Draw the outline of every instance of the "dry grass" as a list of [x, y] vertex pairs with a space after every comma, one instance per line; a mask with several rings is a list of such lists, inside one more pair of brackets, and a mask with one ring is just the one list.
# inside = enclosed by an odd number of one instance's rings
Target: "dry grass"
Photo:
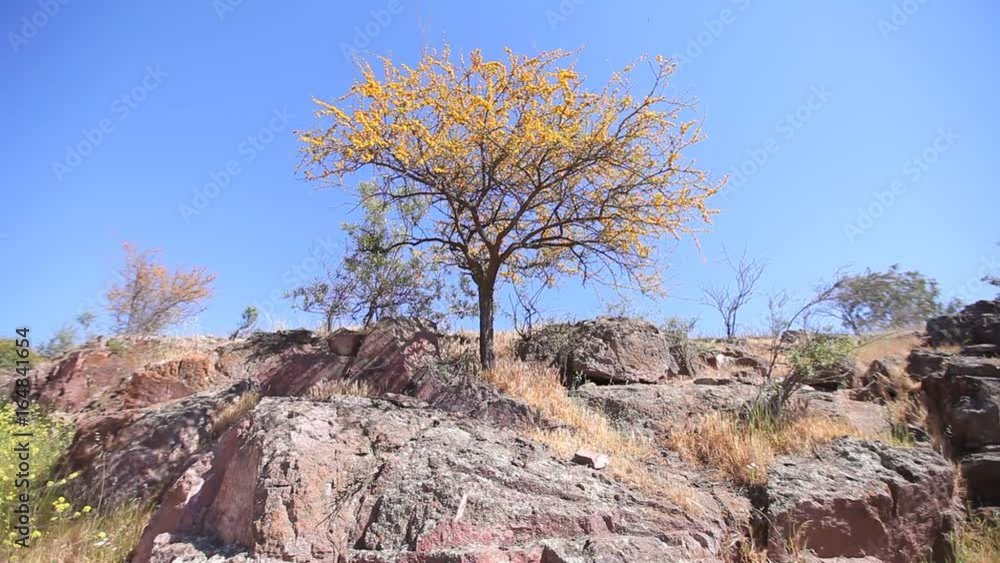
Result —
[[34, 541], [30, 548], [17, 550], [11, 560], [26, 563], [50, 563], [60, 561], [83, 563], [114, 563], [125, 562], [137, 543], [153, 511], [147, 505], [127, 504], [103, 514], [95, 512], [82, 517], [67, 521], [45, 531], [41, 537]]
[[861, 344], [852, 352], [851, 356], [860, 371], [865, 371], [874, 360], [896, 360], [905, 363], [905, 360], [912, 350], [920, 346], [922, 342], [919, 336], [911, 331], [875, 335]]
[[215, 418], [212, 425], [211, 434], [212, 438], [218, 438], [227, 429], [233, 424], [238, 421], [258, 404], [261, 397], [257, 391], [249, 391], [244, 393], [234, 402], [225, 406]]
[[688, 462], [698, 465], [717, 469], [733, 482], [743, 486], [759, 486], [767, 483], [767, 469], [775, 458], [781, 455], [811, 451], [841, 436], [861, 436], [860, 432], [843, 419], [804, 413], [791, 416], [784, 422], [769, 424], [740, 423], [736, 419], [721, 413], [712, 413], [687, 425], [675, 429], [667, 438], [667, 445]]
[[363, 381], [343, 380], [335, 380], [321, 383], [310, 388], [308, 392], [308, 399], [315, 401], [327, 401], [332, 397], [340, 395], [344, 395], [362, 397], [371, 397], [373, 393], [368, 383]]
[[959, 528], [951, 534], [951, 540], [955, 553], [955, 563], [995, 563], [1000, 560], [1000, 519], [990, 519], [974, 517], [970, 519]]
[[[469, 330], [459, 330], [440, 340], [440, 356], [446, 360], [453, 360], [465, 357], [471, 357], [478, 360], [478, 332]], [[494, 332], [494, 352], [497, 360], [513, 359], [515, 355], [515, 348], [521, 337], [514, 330], [499, 330]]]
[[611, 476], [652, 494], [661, 495], [688, 510], [697, 510], [694, 491], [684, 484], [672, 483], [657, 475], [656, 464], [660, 458], [654, 443], [647, 438], [624, 434], [613, 428], [606, 417], [573, 401], [560, 381], [558, 369], [516, 360], [509, 356], [498, 358], [494, 369], [484, 374], [484, 378], [506, 394], [520, 399], [549, 418], [562, 424], [563, 428], [552, 430], [536, 430], [528, 436], [547, 445], [561, 458], [571, 458], [579, 449], [589, 449], [608, 455], [611, 461], [607, 469]]

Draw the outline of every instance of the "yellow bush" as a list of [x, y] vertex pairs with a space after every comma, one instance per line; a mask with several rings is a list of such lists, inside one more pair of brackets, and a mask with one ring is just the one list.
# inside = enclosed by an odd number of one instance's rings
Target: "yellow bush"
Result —
[[[77, 511], [72, 510], [72, 504], [58, 493], [69, 478], [76, 478], [75, 474], [55, 482], [48, 479], [54, 467], [71, 442], [74, 430], [71, 423], [48, 413], [37, 405], [30, 405], [26, 416], [18, 417], [15, 404], [4, 401], [0, 403], [0, 468], [0, 512], [10, 518], [21, 503], [19, 495], [28, 494], [27, 505], [30, 511], [31, 543], [38, 538], [51, 523], [73, 517]], [[0, 545], [0, 553], [5, 550], [17, 549], [17, 532], [13, 530], [12, 518]], [[27, 445], [28, 460], [22, 460], [25, 441]], [[27, 463], [28, 471], [23, 471], [22, 462]], [[28, 438], [16, 434], [32, 434]]]
[[[17, 544], [18, 532], [14, 530], [12, 521], [5, 529], [0, 544], [0, 561], [17, 561], [27, 563], [48, 563], [52, 561], [71, 561], [83, 563], [113, 563], [126, 561], [147, 522], [150, 511], [146, 505], [130, 504], [108, 511], [75, 502], [66, 496], [65, 484], [78, 476], [74, 473], [53, 481], [53, 470], [72, 441], [74, 430], [72, 423], [36, 405], [30, 406], [24, 424], [19, 423], [15, 405], [7, 402], [0, 402], [0, 491], [0, 512], [9, 517], [20, 503], [18, 498], [21, 493], [29, 494], [30, 522], [31, 531], [27, 549]], [[26, 439], [30, 454], [27, 487], [18, 475], [20, 462], [18, 449]], [[28, 438], [16, 436], [24, 433], [33, 434]]]

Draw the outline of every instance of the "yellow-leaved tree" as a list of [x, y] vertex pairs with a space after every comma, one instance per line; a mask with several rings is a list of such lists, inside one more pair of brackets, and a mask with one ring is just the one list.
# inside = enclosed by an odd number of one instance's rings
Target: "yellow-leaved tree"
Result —
[[[721, 187], [695, 166], [687, 151], [702, 139], [699, 122], [688, 115], [692, 104], [664, 93], [675, 64], [661, 57], [643, 58], [613, 74], [602, 90], [590, 91], [570, 60], [575, 53], [557, 50], [526, 57], [508, 50], [502, 60], [486, 60], [478, 49], [457, 58], [447, 49], [426, 51], [414, 68], [381, 57], [376, 65], [359, 60], [361, 76], [345, 95], [331, 102], [317, 100], [319, 128], [298, 132], [303, 143], [305, 177], [325, 184], [342, 184], [345, 176], [364, 171], [373, 174], [378, 186], [364, 195], [385, 203], [404, 234], [394, 245], [427, 248], [426, 256], [469, 275], [477, 290], [480, 322], [479, 353], [483, 368], [492, 368], [495, 296], [498, 281], [538, 280], [553, 286], [559, 276], [571, 274], [611, 284], [625, 282], [644, 291], [655, 288], [659, 280], [655, 246], [658, 238], [691, 232], [692, 221], [708, 221], [712, 212], [705, 201]], [[632, 76], [636, 68], [650, 69], [649, 82], [633, 93]]]
[[113, 319], [114, 331], [121, 334], [156, 334], [199, 313], [203, 307], [202, 303], [212, 295], [216, 275], [207, 273], [203, 266], [171, 272], [164, 266], [155, 262], [158, 250], [137, 251], [134, 245], [126, 243], [124, 247], [126, 254], [126, 263], [119, 273], [117, 282], [110, 287], [107, 293], [107, 307]]

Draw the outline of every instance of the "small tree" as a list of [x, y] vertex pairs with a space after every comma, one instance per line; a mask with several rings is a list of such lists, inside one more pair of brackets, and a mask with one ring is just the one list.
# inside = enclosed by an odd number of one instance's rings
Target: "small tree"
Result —
[[[440, 320], [442, 316], [434, 307], [441, 298], [445, 285], [424, 257], [417, 253], [394, 244], [398, 235], [390, 230], [385, 215], [386, 207], [375, 198], [365, 198], [363, 202], [365, 217], [360, 224], [344, 224], [349, 240], [347, 253], [338, 267], [332, 270], [328, 268], [325, 277], [286, 293], [286, 298], [293, 300], [293, 305], [301, 310], [324, 315], [326, 329], [331, 331], [335, 318], [345, 318], [367, 326], [381, 318], [402, 315]], [[361, 187], [363, 194], [373, 190], [373, 185], [367, 184]]]
[[640, 61], [652, 74], [635, 94], [630, 81], [633, 64], [613, 74], [608, 85], [598, 91], [587, 91], [583, 78], [567, 60], [574, 54], [559, 50], [524, 57], [509, 50], [501, 60], [488, 60], [476, 49], [456, 62], [447, 48], [441, 53], [428, 50], [415, 66], [398, 65], [381, 57], [378, 71], [366, 62], [360, 63], [361, 79], [335, 104], [316, 100], [324, 126], [302, 133], [306, 178], [332, 184], [360, 171], [371, 171], [379, 178], [375, 191], [361, 196], [384, 204], [403, 228], [390, 247], [424, 247], [441, 266], [455, 268], [474, 282], [478, 298], [480, 363], [492, 368], [495, 297], [498, 283], [534, 279], [553, 286], [558, 276], [569, 274], [614, 285], [625, 282], [650, 292], [657, 287], [660, 260], [653, 253], [656, 240], [689, 232], [692, 220], [709, 220], [708, 198], [720, 189], [686, 156], [703, 137], [697, 121], [687, 118], [691, 103], [666, 96], [667, 82], [676, 65], [661, 57]]
[[258, 312], [256, 308], [252, 306], [248, 306], [243, 312], [241, 317], [241, 321], [237, 328], [231, 333], [230, 338], [231, 340], [235, 340], [242, 334], [250, 330], [255, 326], [258, 319]]
[[76, 316], [75, 320], [82, 327], [84, 338], [89, 337], [91, 327], [97, 317], [92, 311], [84, 311]]
[[[1000, 289], [1000, 272], [992, 272], [982, 278], [982, 281]], [[997, 244], [1000, 246], [1000, 243]], [[997, 296], [1000, 298], [1000, 295]]]
[[61, 355], [71, 350], [76, 344], [77, 333], [73, 326], [68, 325], [64, 325], [57, 330], [51, 339], [40, 347], [40, 351], [43, 356], [53, 358]]
[[845, 277], [832, 302], [834, 312], [846, 328], [858, 334], [875, 331], [909, 327], [921, 324], [928, 318], [942, 313], [946, 309], [939, 301], [940, 291], [936, 281], [915, 271], [902, 271], [894, 264], [887, 272], [875, 272], [868, 270], [863, 274]]
[[702, 291], [704, 295], [703, 303], [714, 308], [722, 316], [727, 340], [735, 338], [737, 330], [737, 316], [739, 312], [750, 300], [753, 296], [757, 285], [765, 270], [766, 266], [764, 262], [748, 258], [745, 250], [738, 260], [734, 262], [727, 251], [723, 247], [724, 261], [733, 274], [733, 281], [724, 285], [710, 285], [702, 286]]
[[213, 294], [212, 284], [217, 276], [208, 273], [201, 267], [171, 272], [164, 266], [156, 263], [155, 258], [160, 254], [158, 250], [137, 251], [134, 245], [126, 243], [124, 247], [126, 254], [125, 266], [120, 270], [119, 281], [111, 286], [107, 294], [107, 305], [113, 320], [114, 332], [121, 334], [154, 334], [196, 315], [204, 308], [203, 302]]
[[[781, 337], [794, 327], [799, 326], [807, 332], [811, 326], [811, 320], [828, 306], [845, 282], [845, 276], [839, 272], [832, 281], [818, 285], [812, 297], [795, 305], [787, 293], [781, 291], [768, 297], [768, 321], [771, 337], [768, 349], [768, 363], [765, 373], [765, 381], [756, 397], [748, 404], [746, 412], [751, 418], [778, 419], [791, 396], [804, 385], [808, 383], [812, 373], [812, 369], [795, 369], [786, 377], [776, 382], [772, 382], [772, 377], [782, 354], [787, 350]], [[835, 354], [824, 349], [811, 351], [804, 351], [798, 354], [798, 359], [804, 368], [808, 358], [813, 356], [822, 357], [824, 362]]]

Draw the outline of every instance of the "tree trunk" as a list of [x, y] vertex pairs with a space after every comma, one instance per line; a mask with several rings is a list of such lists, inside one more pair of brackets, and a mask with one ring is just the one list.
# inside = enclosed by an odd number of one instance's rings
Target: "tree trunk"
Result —
[[494, 281], [487, 281], [479, 285], [479, 316], [480, 322], [479, 345], [480, 362], [483, 369], [488, 370], [494, 367]]

